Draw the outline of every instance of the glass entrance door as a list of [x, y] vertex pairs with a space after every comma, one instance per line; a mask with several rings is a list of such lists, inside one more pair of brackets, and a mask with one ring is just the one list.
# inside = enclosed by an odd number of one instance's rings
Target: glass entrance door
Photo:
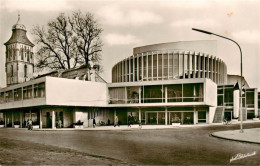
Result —
[[148, 112], [147, 115], [148, 119], [147, 117], [147, 124], [150, 125], [156, 125], [157, 123], [157, 112], [152, 113], [154, 112]]
[[158, 112], [158, 124], [161, 125], [165, 125], [165, 112]]

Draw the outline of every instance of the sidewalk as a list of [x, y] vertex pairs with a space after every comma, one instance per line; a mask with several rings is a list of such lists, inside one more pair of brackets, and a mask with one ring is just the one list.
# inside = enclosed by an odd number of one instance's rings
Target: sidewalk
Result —
[[[160, 129], [165, 129], [182, 128], [194, 128], [199, 127], [216, 126], [220, 126], [224, 124], [222, 123], [214, 123], [210, 124], [200, 123], [202, 124], [190, 125], [181, 125], [177, 126], [167, 125], [142, 125], [141, 129], [139, 126], [140, 125], [133, 125], [130, 127], [127, 126], [129, 125], [121, 125], [120, 127], [108, 126], [97, 126], [94, 128], [91, 127], [79, 129], [71, 128], [58, 128], [54, 129], [50, 128], [36, 129], [32, 129], [35, 131], [68, 131], [75, 130], [92, 131], [99, 130], [97, 131], [115, 130], [143, 130]], [[246, 121], [242, 123], [260, 123], [260, 121]], [[237, 124], [241, 122], [239, 122], [232, 122], [232, 124]]]
[[252, 143], [260, 144], [260, 128], [254, 128], [250, 129], [244, 129], [244, 132], [242, 133], [241, 134], [240, 130], [235, 130], [223, 131], [212, 133], [211, 135], [214, 137], [230, 140], [243, 142]]

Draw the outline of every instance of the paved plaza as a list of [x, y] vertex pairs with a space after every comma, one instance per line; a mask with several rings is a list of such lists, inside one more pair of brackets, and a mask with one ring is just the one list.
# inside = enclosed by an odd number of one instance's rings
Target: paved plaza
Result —
[[[223, 125], [218, 125], [183, 127], [177, 127], [145, 130], [141, 129], [134, 129], [122, 130], [122, 128], [128, 126], [120, 126], [121, 130], [117, 129], [113, 130], [89, 130], [31, 131], [24, 129], [0, 129], [0, 164], [43, 164], [47, 165], [72, 164], [82, 165], [97, 164], [116, 164], [161, 165], [227, 165], [231, 164], [238, 165], [258, 165], [260, 162], [259, 152], [260, 154], [260, 148], [259, 144], [255, 144], [221, 139], [211, 136], [212, 133], [223, 131], [239, 130], [239, 124]], [[245, 134], [249, 128], [260, 128], [260, 122], [254, 123], [244, 123]], [[255, 155], [235, 160], [230, 163], [230, 160], [238, 154], [247, 154], [255, 152]], [[14, 155], [17, 157], [9, 157]]]
[[244, 132], [240, 132], [240, 130], [221, 131], [219, 132], [212, 133], [212, 137], [213, 136], [220, 138], [231, 140], [244, 142], [260, 144], [260, 128], [254, 128], [252, 129], [246, 129], [242, 131]]

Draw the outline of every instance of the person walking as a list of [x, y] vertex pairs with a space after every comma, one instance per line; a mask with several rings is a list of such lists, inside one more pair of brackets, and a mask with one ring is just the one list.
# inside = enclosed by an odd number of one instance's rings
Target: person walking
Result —
[[93, 118], [93, 128], [95, 128], [96, 124], [95, 118]]
[[114, 127], [118, 126], [119, 128], [118, 117], [116, 115], [115, 118]]
[[28, 130], [32, 130], [33, 129], [32, 126], [32, 120], [30, 118], [28, 121]]

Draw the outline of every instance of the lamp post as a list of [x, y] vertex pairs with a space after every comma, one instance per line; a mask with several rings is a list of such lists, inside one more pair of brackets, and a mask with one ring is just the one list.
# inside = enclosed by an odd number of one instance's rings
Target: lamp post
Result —
[[242, 67], [243, 69], [242, 62], [242, 52], [241, 48], [237, 42], [231, 39], [217, 34], [203, 30], [198, 29], [194, 28], [192, 28], [192, 30], [203, 33], [210, 35], [214, 35], [225, 39], [229, 40], [233, 42], [239, 47], [240, 53], [240, 73], [241, 71], [240, 76], [241, 76], [240, 81], [240, 93], [239, 91], [240, 95], [239, 93], [240, 99], [240, 104], [239, 108], [240, 112], [240, 132], [243, 133], [243, 119], [242, 115], [243, 117], [242, 112], [242, 70], [243, 72]]

